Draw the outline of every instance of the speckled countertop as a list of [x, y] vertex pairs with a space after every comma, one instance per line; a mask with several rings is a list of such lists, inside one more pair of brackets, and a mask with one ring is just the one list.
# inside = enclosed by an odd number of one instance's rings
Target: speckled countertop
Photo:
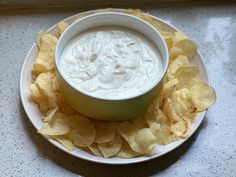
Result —
[[212, 85], [215, 87], [218, 98], [216, 104], [208, 110], [204, 121], [199, 129], [192, 138], [183, 145], [174, 151], [158, 159], [136, 165], [114, 166], [96, 164], [75, 158], [54, 147], [39, 135], [33, 127], [25, 114], [20, 101], [19, 90], [19, 78], [22, 65], [27, 52], [30, 48], [34, 41], [34, 37], [37, 31], [47, 28], [64, 18], [77, 13], [82, 10], [71, 9], [25, 10], [18, 11], [14, 10], [6, 11], [0, 10], [0, 127], [0, 177], [11, 176], [17, 177], [36, 176], [65, 176], [69, 177], [78, 175], [92, 177], [116, 177], [123, 176], [127, 177], [156, 176], [180, 177], [187, 176], [221, 177], [225, 176], [232, 177], [236, 177], [236, 4], [204, 5], [185, 5], [160, 6], [142, 9], [167, 21], [181, 29], [188, 35], [198, 43], [208, 69], [210, 76]]

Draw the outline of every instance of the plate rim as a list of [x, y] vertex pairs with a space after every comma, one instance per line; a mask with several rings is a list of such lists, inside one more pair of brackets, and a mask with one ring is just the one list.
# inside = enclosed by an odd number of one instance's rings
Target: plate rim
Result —
[[[79, 156], [71, 151], [66, 150], [63, 146], [56, 141], [51, 139], [48, 139], [44, 136], [40, 134], [42, 136], [53, 145], [63, 151], [77, 158], [96, 163], [114, 165], [134, 164], [143, 162], [161, 157], [169, 153], [185, 143], [199, 128], [203, 121], [205, 117], [207, 110], [201, 112], [201, 119], [194, 131], [191, 131], [191, 132], [187, 138], [176, 141], [174, 142], [179, 142], [179, 143], [169, 150], [161, 154], [156, 154], [142, 159], [142, 158], [138, 159], [139, 157], [132, 158], [128, 159], [121, 159], [125, 161], [127, 160], [127, 162], [123, 162], [117, 161], [110, 162], [105, 161], [108, 159], [103, 158], [104, 161], [100, 160], [92, 159]], [[24, 99], [23, 86], [23, 77], [24, 71], [28, 62], [28, 59], [31, 53], [36, 46], [36, 43], [34, 42], [30, 49], [27, 53], [23, 63], [22, 65], [20, 77], [20, 94], [21, 102], [23, 106], [25, 112], [28, 118], [36, 130], [38, 130], [37, 126], [34, 123], [31, 117]], [[68, 17], [60, 21], [70, 21], [80, 16], [85, 16], [91, 13], [96, 13], [102, 10], [112, 11], [119, 12], [124, 12], [128, 9], [124, 9], [115, 8], [111, 9], [101, 9], [85, 11]], [[197, 52], [199, 56], [199, 61], [202, 62], [203, 70], [205, 70], [207, 84], [210, 84], [209, 77], [209, 73], [205, 64], [202, 56], [199, 50]], [[179, 29], [162, 19], [150, 14], [147, 15], [149, 15], [156, 20], [159, 21], [167, 26], [171, 28], [175, 31], [180, 31]], [[51, 31], [55, 29], [56, 25], [56, 24], [52, 25], [47, 31]]]

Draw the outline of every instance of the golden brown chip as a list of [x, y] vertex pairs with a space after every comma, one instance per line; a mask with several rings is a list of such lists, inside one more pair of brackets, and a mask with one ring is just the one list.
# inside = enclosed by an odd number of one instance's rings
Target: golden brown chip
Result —
[[48, 97], [56, 100], [55, 92], [54, 91], [52, 85], [52, 81], [53, 77], [50, 74], [46, 73], [42, 73], [36, 78], [35, 83], [40, 90], [44, 95]]
[[183, 88], [181, 89], [176, 91], [172, 94], [171, 99], [173, 106], [174, 104], [174, 109], [178, 116], [182, 118], [188, 118], [189, 120], [193, 120], [195, 118], [197, 109], [196, 108], [193, 103], [191, 98], [191, 94], [189, 90], [185, 88]]
[[121, 150], [122, 142], [123, 141], [121, 137], [119, 136], [121, 135], [116, 134], [112, 140], [111, 142], [104, 143], [100, 143], [99, 142], [98, 147], [103, 156], [106, 158], [113, 156], [119, 152]]
[[196, 54], [197, 50], [197, 46], [194, 42], [187, 38], [188, 37], [184, 35], [184, 34], [180, 32], [176, 32], [174, 37], [173, 40], [173, 46], [177, 47], [178, 48], [183, 50], [185, 54], [186, 55], [191, 58], [192, 57]]
[[58, 110], [58, 107], [57, 107], [53, 109], [48, 112], [47, 112], [46, 116], [43, 116], [42, 118], [44, 122], [50, 122], [51, 121]]
[[214, 88], [213, 88], [202, 82], [201, 82], [194, 84], [190, 89], [190, 90], [192, 101], [194, 105], [197, 109], [197, 111], [202, 111], [206, 109], [214, 104], [216, 100], [216, 94]]
[[39, 50], [44, 52], [48, 52], [51, 57], [55, 56], [54, 55], [54, 50], [58, 41], [57, 37], [54, 36], [54, 35], [47, 33], [45, 34], [43, 34], [40, 38]]
[[124, 140], [122, 144], [122, 146], [120, 152], [117, 153], [116, 156], [122, 158], [132, 158], [137, 157], [143, 155], [139, 153], [132, 150], [127, 142], [127, 141]]
[[30, 85], [31, 97], [34, 102], [38, 104], [40, 110], [44, 113], [46, 113], [50, 108], [50, 106], [48, 100], [41, 92], [36, 85], [36, 84], [33, 83]]
[[52, 81], [52, 85], [53, 89], [55, 92], [59, 92], [60, 90], [59, 84], [58, 81], [57, 76], [55, 75]]
[[185, 65], [181, 67], [176, 71], [176, 73], [174, 75], [175, 78], [179, 80], [179, 84], [176, 86], [179, 88], [183, 86], [184, 85], [188, 84], [189, 81], [193, 79], [198, 78], [199, 74], [199, 70], [198, 67], [191, 65]]
[[116, 131], [116, 123], [112, 122], [96, 122], [95, 125], [96, 132], [96, 136], [94, 142], [97, 143], [104, 143], [112, 141], [113, 137], [114, 138]]
[[95, 133], [95, 128], [91, 120], [83, 116], [77, 115], [73, 115], [68, 117], [70, 125], [72, 129], [72, 130], [69, 135], [73, 143], [77, 146], [82, 147], [86, 147], [90, 145], [94, 142], [96, 131]]
[[177, 113], [174, 106], [173, 102], [170, 98], [166, 98], [168, 99], [165, 99], [164, 103], [161, 109], [166, 116], [167, 114], [167, 116], [171, 122], [175, 122], [181, 119], [179, 115]]
[[53, 136], [55, 137], [51, 137], [55, 139], [63, 145], [65, 146], [68, 151], [71, 151], [75, 149], [75, 147], [72, 142], [68, 137], [62, 136]]
[[54, 58], [50, 56], [50, 54], [46, 52], [39, 51], [34, 64], [33, 66], [33, 70], [32, 71], [36, 76], [40, 74], [41, 73], [50, 71], [54, 69], [55, 68], [54, 63]]
[[168, 80], [174, 79], [174, 75], [178, 69], [185, 65], [189, 64], [189, 61], [187, 57], [183, 55], [179, 55], [176, 59], [175, 57], [175, 61], [174, 59], [169, 66], [167, 73], [167, 76]]
[[174, 90], [176, 86], [179, 82], [178, 79], [172, 79], [170, 80], [164, 84], [160, 97], [160, 105], [162, 105], [164, 100], [168, 97], [171, 96], [171, 95]]
[[57, 27], [58, 31], [60, 37], [61, 35], [66, 29], [69, 25], [68, 23], [64, 22], [59, 22], [57, 25]]
[[145, 118], [149, 126], [149, 127], [154, 123], [165, 123], [169, 120], [168, 119], [164, 113], [158, 108], [157, 109], [157, 110], [153, 112], [152, 112], [149, 114], [145, 114]]
[[136, 135], [134, 139], [134, 140], [137, 145], [136, 152], [147, 154], [150, 154], [152, 151], [156, 143], [156, 138], [152, 133], [151, 129], [149, 128], [145, 128], [140, 130], [139, 130]]
[[174, 135], [172, 134], [170, 130], [170, 125], [169, 127], [168, 123], [158, 124], [160, 123], [152, 123], [150, 126], [150, 128], [152, 132], [152, 133], [156, 138], [156, 142], [157, 144], [161, 144], [165, 145], [170, 143], [174, 141], [175, 140], [176, 140]]
[[88, 147], [91, 152], [95, 155], [101, 157], [102, 157], [102, 155], [99, 149], [98, 150], [98, 146], [97, 143], [94, 143], [88, 146]]
[[48, 123], [43, 123], [43, 125], [41, 129], [40, 128], [38, 132], [44, 135], [54, 136], [55, 135], [63, 135], [69, 133], [70, 129], [68, 122], [66, 119], [64, 114], [60, 113], [56, 113], [54, 116], [53, 121], [51, 121]]
[[170, 48], [169, 52], [169, 56], [170, 62], [174, 60], [177, 56], [182, 55], [186, 54], [185, 53], [184, 50], [175, 46], [171, 47], [173, 48]]

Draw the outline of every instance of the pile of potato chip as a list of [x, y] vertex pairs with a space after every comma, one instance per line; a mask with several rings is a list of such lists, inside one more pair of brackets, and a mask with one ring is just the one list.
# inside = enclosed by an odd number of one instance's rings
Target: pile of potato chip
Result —
[[70, 24], [61, 21], [57, 26], [58, 30], [58, 35], [53, 35], [46, 32], [41, 32], [37, 35], [36, 40], [37, 46], [39, 51], [32, 70], [33, 79], [30, 87], [32, 100], [37, 103], [42, 115], [43, 126], [38, 132], [49, 138], [54, 139], [61, 143], [71, 152], [76, 146], [95, 155], [107, 158], [115, 156], [123, 158], [130, 158], [145, 155], [150, 155], [156, 145], [164, 145], [188, 136], [191, 130], [191, 125], [197, 113], [203, 111], [215, 103], [216, 97], [214, 89], [206, 84], [199, 80], [199, 70], [196, 65], [191, 64], [191, 58], [197, 53], [197, 47], [193, 41], [180, 32], [171, 33], [162, 29], [161, 25], [148, 15], [138, 10], [127, 10], [127, 12], [145, 20], [159, 30], [166, 42], [169, 50], [170, 58], [169, 67], [165, 77], [163, 88], [159, 99], [155, 99], [143, 116], [128, 121], [118, 122], [105, 122], [91, 119], [82, 115], [77, 112], [66, 103], [61, 96], [60, 89], [55, 73], [54, 56], [54, 51], [59, 37]]

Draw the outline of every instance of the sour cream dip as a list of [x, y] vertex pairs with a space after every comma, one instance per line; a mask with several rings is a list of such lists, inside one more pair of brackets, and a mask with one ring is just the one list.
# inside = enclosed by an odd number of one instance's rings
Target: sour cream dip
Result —
[[67, 43], [60, 57], [59, 63], [63, 77], [75, 88], [89, 95], [103, 99], [123, 99], [133, 97], [143, 93], [155, 85], [156, 82], [162, 77], [163, 71], [163, 65], [159, 51], [149, 39], [143, 35], [133, 30], [121, 27], [111, 26], [105, 27], [98, 27], [87, 30], [77, 35], [77, 36]]

